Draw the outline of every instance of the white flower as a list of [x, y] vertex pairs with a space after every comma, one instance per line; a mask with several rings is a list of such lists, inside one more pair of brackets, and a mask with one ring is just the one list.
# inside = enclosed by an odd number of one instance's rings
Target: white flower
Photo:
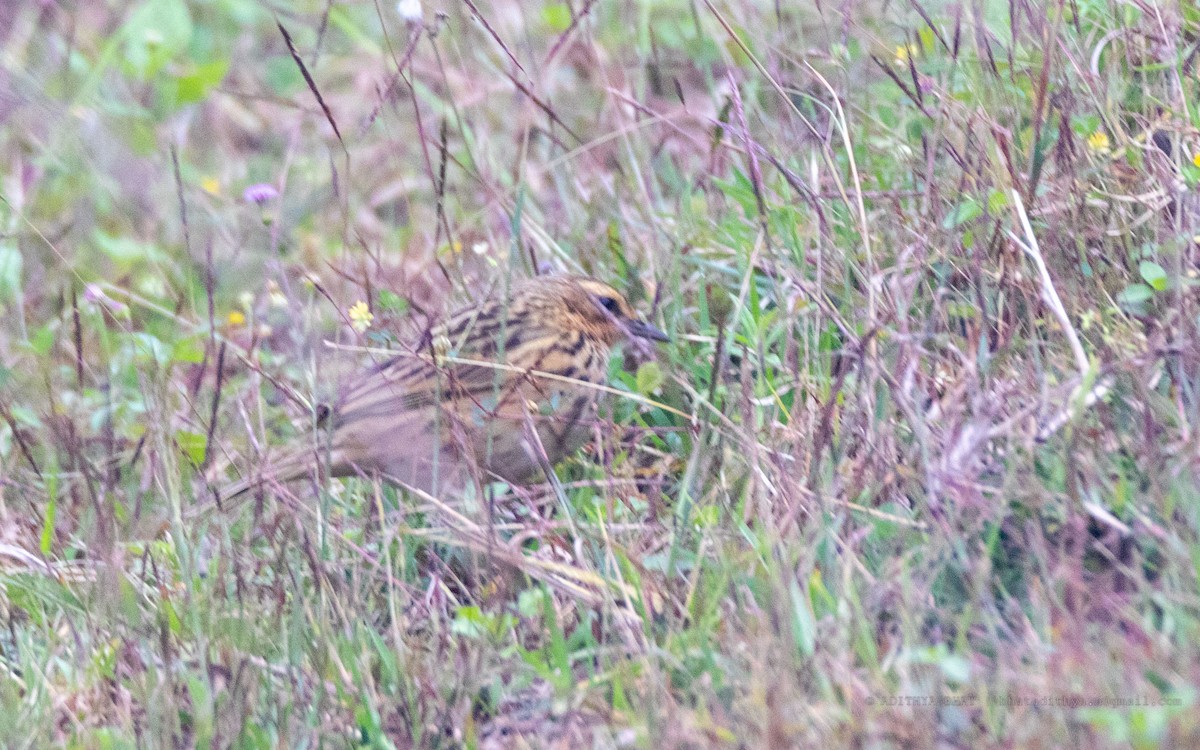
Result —
[[396, 7], [397, 12], [404, 21], [411, 22], [420, 22], [423, 16], [423, 12], [420, 0], [399, 0]]

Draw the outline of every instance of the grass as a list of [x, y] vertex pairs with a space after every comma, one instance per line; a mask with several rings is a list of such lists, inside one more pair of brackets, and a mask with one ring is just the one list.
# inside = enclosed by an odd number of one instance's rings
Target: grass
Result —
[[[790, 4], [759, 2], [426, 3], [420, 21], [405, 21], [390, 4], [155, 2], [18, 6], [0, 36], [0, 676], [0, 743], [7, 747], [864, 747], [1188, 747], [1200, 741], [1196, 687], [1200, 680], [1197, 297], [1200, 12], [1185, 3]], [[183, 522], [216, 483], [301, 434], [362, 346], [392, 347], [495, 283], [547, 269], [592, 273], [620, 286], [674, 339], [650, 361], [613, 359], [613, 398], [595, 446], [557, 468], [557, 481], [463, 497], [409, 496], [361, 481], [278, 488], [254, 506]]]

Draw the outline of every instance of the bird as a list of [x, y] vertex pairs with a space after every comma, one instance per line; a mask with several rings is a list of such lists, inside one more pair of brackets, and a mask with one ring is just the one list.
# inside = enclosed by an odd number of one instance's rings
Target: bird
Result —
[[474, 479], [522, 484], [580, 448], [591, 434], [597, 407], [604, 394], [612, 349], [631, 339], [662, 342], [671, 340], [663, 331], [639, 317], [626, 298], [609, 284], [589, 276], [556, 274], [514, 281], [507, 296], [495, 296], [462, 309], [428, 332], [411, 352], [394, 355], [352, 376], [333, 405], [319, 408], [317, 429], [302, 448], [296, 449], [221, 490], [217, 500], [230, 499], [270, 482], [288, 482], [308, 476], [373, 477], [430, 493], [461, 488]]

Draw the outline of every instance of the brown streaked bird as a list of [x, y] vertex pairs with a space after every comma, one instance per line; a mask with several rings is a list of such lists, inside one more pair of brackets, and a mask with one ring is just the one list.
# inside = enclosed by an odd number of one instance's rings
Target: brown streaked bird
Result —
[[588, 438], [613, 347], [630, 338], [668, 341], [663, 331], [640, 319], [625, 298], [609, 285], [589, 277], [556, 275], [515, 282], [507, 299], [491, 299], [461, 311], [431, 331], [423, 351], [395, 356], [353, 377], [333, 407], [324, 411], [317, 434], [310, 437], [308, 447], [269, 463], [263, 470], [226, 488], [220, 495], [227, 499], [270, 481], [284, 482], [312, 475], [320, 465], [332, 476], [378, 476], [429, 491], [460, 487], [472, 477], [520, 482], [577, 450]]

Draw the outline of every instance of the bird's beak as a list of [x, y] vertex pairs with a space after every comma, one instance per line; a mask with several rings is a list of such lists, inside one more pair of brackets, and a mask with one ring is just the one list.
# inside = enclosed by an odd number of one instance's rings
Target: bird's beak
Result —
[[630, 335], [642, 338], [663, 342], [669, 342], [671, 339], [667, 334], [653, 325], [640, 320], [632, 320], [627, 323], [627, 328]]

